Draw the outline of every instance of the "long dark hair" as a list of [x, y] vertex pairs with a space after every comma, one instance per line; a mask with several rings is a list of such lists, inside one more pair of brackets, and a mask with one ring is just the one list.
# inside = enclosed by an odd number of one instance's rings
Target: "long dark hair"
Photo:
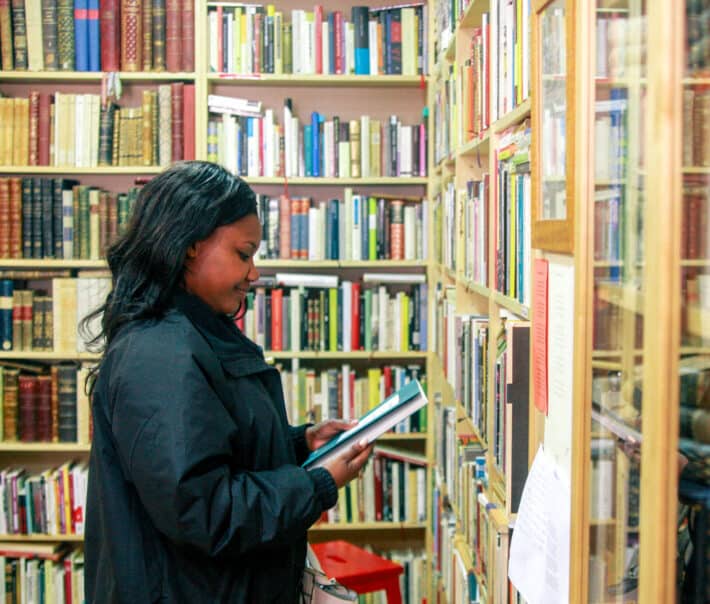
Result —
[[[139, 193], [126, 231], [107, 251], [107, 260], [112, 276], [112, 290], [103, 305], [82, 320], [80, 329], [87, 333], [92, 320], [101, 316], [101, 333], [91, 335], [90, 348], [98, 352], [105, 351], [122, 326], [134, 320], [161, 317], [167, 309], [177, 289], [183, 282], [185, 258], [189, 247], [198, 241], [206, 239], [217, 228], [257, 212], [256, 196], [247, 183], [216, 164], [202, 161], [188, 161], [175, 164], [148, 182]], [[91, 389], [98, 366], [89, 376]]]

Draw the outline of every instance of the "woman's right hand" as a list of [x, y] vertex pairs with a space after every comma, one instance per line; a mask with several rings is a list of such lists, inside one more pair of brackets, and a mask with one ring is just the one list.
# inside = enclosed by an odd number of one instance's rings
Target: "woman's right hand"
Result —
[[367, 445], [365, 441], [361, 441], [348, 448], [340, 455], [326, 463], [322, 466], [330, 473], [339, 489], [358, 476], [360, 471], [367, 461], [373, 449], [373, 444]]

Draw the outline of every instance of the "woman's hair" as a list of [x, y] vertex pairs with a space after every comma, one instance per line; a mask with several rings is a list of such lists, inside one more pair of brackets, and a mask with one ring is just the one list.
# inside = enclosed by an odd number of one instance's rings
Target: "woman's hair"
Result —
[[183, 283], [185, 259], [189, 246], [208, 237], [219, 227], [257, 213], [256, 196], [247, 183], [218, 165], [202, 161], [188, 161], [175, 164], [148, 182], [139, 193], [126, 231], [107, 251], [107, 261], [112, 274], [112, 290], [102, 306], [82, 320], [81, 328], [86, 334], [93, 318], [101, 316], [101, 333], [90, 334], [92, 349], [105, 350], [122, 326], [133, 320], [161, 317], [168, 308], [175, 292]]

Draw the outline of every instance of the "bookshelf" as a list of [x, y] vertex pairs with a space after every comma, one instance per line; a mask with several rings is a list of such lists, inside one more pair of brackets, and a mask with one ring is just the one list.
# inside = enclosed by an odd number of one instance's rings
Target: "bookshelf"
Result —
[[[478, 0], [460, 3], [437, 3], [436, 58], [431, 94], [435, 169], [430, 187], [437, 236], [431, 277], [437, 282], [435, 362], [437, 366], [435, 440], [434, 522], [440, 545], [434, 552], [434, 587], [441, 602], [510, 602], [507, 574], [508, 527], [516, 509], [510, 485], [520, 478], [513, 471], [512, 456], [524, 450], [525, 460], [515, 464], [527, 470], [528, 432], [523, 426], [528, 417], [530, 282], [530, 162], [535, 160], [530, 150], [530, 72], [529, 3], [513, 2], [508, 16], [498, 1]], [[506, 48], [494, 32], [505, 24], [517, 42]], [[500, 379], [521, 390], [509, 396], [494, 386]], [[509, 413], [508, 427], [501, 419]]]
[[[306, 258], [284, 253], [259, 258], [257, 265], [265, 279], [277, 273], [312, 273], [338, 276], [338, 288], [343, 281], [359, 283], [366, 272], [426, 275], [431, 265], [428, 206], [424, 203], [429, 183], [428, 113], [430, 6], [425, 2], [411, 7], [377, 9], [371, 25], [366, 11], [364, 25], [379, 36], [395, 22], [400, 32], [400, 55], [383, 52], [375, 75], [347, 73], [353, 58], [345, 43], [352, 44], [351, 5], [329, 0], [315, 7], [296, 0], [284, 0], [265, 10], [241, 12], [245, 27], [234, 28], [237, 4], [191, 1], [169, 3], [165, 27], [175, 29], [178, 18], [183, 34], [171, 39], [163, 68], [153, 45], [152, 58], [137, 66], [120, 53], [128, 43], [124, 38], [108, 57], [100, 56], [100, 71], [17, 69], [4, 56], [0, 73], [0, 92], [4, 98], [29, 98], [37, 90], [41, 104], [39, 120], [51, 134], [56, 154], [17, 161], [9, 143], [2, 148], [0, 179], [21, 203], [22, 183], [30, 182], [39, 191], [50, 181], [61, 188], [52, 204], [61, 206], [62, 195], [78, 196], [77, 185], [106, 192], [107, 208], [116, 205], [118, 217], [106, 218], [105, 233], [90, 235], [88, 244], [72, 240], [74, 253], [50, 254], [50, 241], [38, 255], [19, 248], [0, 259], [0, 278], [11, 279], [17, 288], [51, 293], [57, 279], [88, 279], [108, 275], [101, 250], [121, 228], [130, 210], [130, 195], [172, 161], [191, 158], [229, 161], [263, 199], [310, 198], [314, 207], [336, 198], [342, 202], [347, 194], [382, 200], [388, 214], [392, 199], [403, 200], [406, 228], [416, 207], [417, 234], [405, 233], [404, 252], [394, 247], [371, 254], [327, 254]], [[92, 100], [107, 94], [123, 109], [141, 110], [151, 97], [153, 121], [142, 125], [142, 139], [154, 143], [149, 155], [145, 147], [135, 147], [126, 162], [111, 157], [101, 165], [74, 154], [67, 133], [59, 130], [61, 118], [50, 118], [48, 100], [54, 94], [71, 98], [92, 94]], [[346, 350], [341, 345], [275, 351], [266, 346], [264, 355], [291, 375], [348, 371], [357, 380], [365, 379], [369, 368], [404, 378], [414, 372], [423, 378], [433, 371], [433, 353], [411, 341], [368, 350]], [[211, 127], [228, 125], [231, 136], [247, 123], [211, 110], [208, 101], [211, 95], [261, 101], [261, 125], [269, 124], [270, 132], [283, 134], [285, 99], [291, 103], [291, 118], [298, 121], [291, 133], [290, 164], [279, 163], [278, 146], [258, 140], [255, 148], [271, 158], [271, 165], [252, 158], [237, 166], [233, 156], [214, 155]], [[310, 533], [313, 540], [341, 536], [377, 547], [405, 560], [408, 568], [422, 568], [424, 551], [431, 550], [432, 536], [426, 521], [349, 522], [340, 521], [316, 525]], [[80, 467], [88, 459], [89, 445], [67, 442], [35, 443], [2, 441], [0, 447], [3, 467], [18, 461], [36, 473], [74, 459]], [[74, 346], [73, 339], [68, 346], [14, 348], [0, 352], [0, 366], [30, 368], [88, 365], [99, 358]], [[351, 162], [326, 170], [324, 157], [308, 161], [303, 136], [316, 110], [326, 124], [338, 116]], [[279, 34], [277, 44], [290, 55], [291, 69], [284, 68], [286, 59], [266, 43], [246, 47], [224, 45], [248, 29], [252, 45], [254, 28], [272, 26], [277, 17], [295, 37], [292, 20], [298, 18], [303, 43], [289, 46]], [[343, 47], [329, 52], [338, 73], [327, 73], [304, 49], [318, 39], [322, 53], [328, 39], [314, 28], [313, 12], [324, 23], [337, 11], [340, 16], [328, 26], [338, 28]], [[382, 438], [386, 444], [415, 454], [428, 455], [431, 437], [424, 423], [422, 432], [395, 432]], [[381, 162], [356, 160], [354, 133], [348, 146], [349, 128], [369, 123], [371, 130], [360, 132], [363, 153], [382, 136]], [[8, 540], [81, 542], [81, 535], [8, 535]], [[414, 286], [378, 283], [370, 286], [400, 302]], [[172, 122], [160, 122], [169, 112], [160, 102], [161, 88], [167, 96]], [[86, 117], [75, 104], [69, 117], [78, 125]], [[74, 227], [85, 235], [90, 231], [77, 212]], [[3, 141], [23, 139], [19, 131], [4, 131]], [[430, 304], [426, 299], [418, 312], [426, 322]], [[428, 595], [429, 575], [424, 574], [419, 590]], [[31, 53], [37, 61], [37, 37], [30, 38]], [[431, 509], [430, 495], [423, 486], [426, 510]], [[119, 139], [119, 149], [136, 141]], [[214, 26], [218, 12], [225, 29]], [[219, 63], [212, 62], [219, 44]], [[173, 122], [182, 117], [182, 130]], [[158, 133], [170, 135], [166, 144]], [[121, 23], [113, 23], [115, 34]]]
[[[642, 602], [652, 600], [700, 602], [707, 599], [708, 561], [699, 561], [694, 575], [675, 564], [689, 538], [699, 549], [707, 548], [700, 535], [678, 523], [679, 514], [690, 508], [690, 525], [707, 517], [707, 508], [687, 496], [688, 484], [707, 492], [707, 435], [699, 428], [707, 408], [704, 397], [708, 355], [702, 284], [707, 277], [707, 241], [697, 236], [707, 218], [707, 185], [700, 134], [707, 118], [703, 110], [706, 71], [701, 46], [707, 38], [697, 27], [699, 5], [690, 2], [664, 6], [623, 0], [581, 3], [575, 22], [577, 46], [571, 50], [575, 73], [568, 85], [573, 91], [575, 123], [571, 138], [578, 161], [570, 185], [580, 212], [575, 229], [576, 345], [572, 464], [573, 483], [570, 600], [576, 602]], [[681, 473], [679, 459], [685, 453], [691, 461]], [[583, 52], [592, 43], [596, 53]]]

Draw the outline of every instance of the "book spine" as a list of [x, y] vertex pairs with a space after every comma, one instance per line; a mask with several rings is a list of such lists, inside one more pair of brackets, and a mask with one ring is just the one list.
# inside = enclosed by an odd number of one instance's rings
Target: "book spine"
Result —
[[120, 10], [121, 22], [121, 36], [122, 40], [121, 51], [121, 67], [123, 71], [129, 71], [133, 72], [140, 71], [142, 67], [142, 42], [143, 36], [142, 5], [142, 0], [121, 0]]
[[119, 0], [100, 0], [100, 9], [99, 24], [100, 28], [101, 68], [103, 72], [117, 72], [120, 68], [120, 35]]

